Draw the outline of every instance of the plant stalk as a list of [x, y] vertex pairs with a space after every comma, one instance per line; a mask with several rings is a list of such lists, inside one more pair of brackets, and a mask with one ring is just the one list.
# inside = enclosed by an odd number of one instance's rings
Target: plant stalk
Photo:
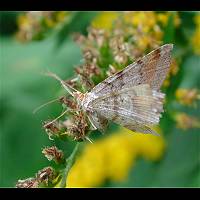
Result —
[[66, 182], [68, 174], [71, 168], [75, 161], [75, 158], [79, 148], [80, 144], [80, 142], [78, 142], [75, 147], [73, 151], [70, 156], [66, 159], [66, 168], [64, 169], [63, 174], [62, 180], [60, 186], [61, 188], [65, 188], [66, 186]]

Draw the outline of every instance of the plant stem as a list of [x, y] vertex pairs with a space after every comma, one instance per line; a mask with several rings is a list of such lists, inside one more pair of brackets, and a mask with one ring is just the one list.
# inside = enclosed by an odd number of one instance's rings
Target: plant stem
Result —
[[63, 172], [63, 175], [62, 180], [60, 186], [61, 188], [65, 188], [66, 186], [66, 182], [67, 176], [69, 172], [69, 171], [74, 163], [76, 155], [78, 151], [79, 145], [80, 147], [80, 142], [78, 142], [75, 147], [73, 151], [70, 156], [66, 159], [66, 167]]

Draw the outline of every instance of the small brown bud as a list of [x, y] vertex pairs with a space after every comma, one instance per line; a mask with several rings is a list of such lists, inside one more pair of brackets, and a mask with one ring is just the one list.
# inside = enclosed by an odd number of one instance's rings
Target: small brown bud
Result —
[[53, 160], [57, 163], [59, 163], [63, 161], [63, 152], [56, 147], [57, 146], [53, 146], [51, 147], [47, 147], [42, 150], [42, 152], [49, 161]]
[[106, 33], [104, 29], [95, 29], [97, 28], [90, 27], [88, 33], [88, 40], [92, 42], [97, 42], [95, 43], [99, 46], [97, 47], [101, 47], [103, 44], [106, 38]]
[[90, 47], [88, 47], [84, 49], [83, 52], [83, 56], [85, 60], [85, 61], [91, 63], [89, 62], [93, 62], [93, 60], [98, 58], [99, 54], [98, 50], [94, 48]]
[[38, 171], [36, 175], [36, 180], [37, 178], [38, 183], [45, 183], [43, 184], [48, 185], [50, 181], [51, 182], [55, 177], [55, 173], [52, 167], [47, 167], [43, 168], [44, 169]]
[[120, 64], [126, 64], [128, 60], [127, 54], [126, 56], [124, 53], [120, 53], [118, 54], [114, 57], [115, 61], [119, 63]]
[[73, 78], [75, 79], [66, 80], [65, 82], [69, 85], [74, 88], [76, 88], [77, 80], [77, 78]]
[[85, 132], [86, 134], [86, 130], [88, 127], [88, 125], [85, 117], [83, 113], [81, 112], [79, 112], [79, 114], [74, 116], [73, 120], [73, 124], [68, 128], [68, 135], [72, 137], [73, 137], [74, 140], [79, 140], [84, 139], [86, 135]]
[[190, 116], [185, 113], [179, 113], [175, 115], [175, 119], [177, 127], [181, 129], [186, 130], [192, 128], [200, 128], [200, 123], [199, 119], [195, 118], [197, 117]]
[[109, 66], [109, 70], [105, 73], [109, 76], [114, 75], [117, 71], [114, 66], [110, 65]]
[[36, 178], [27, 178], [29, 179], [19, 180], [18, 181], [16, 184], [16, 188], [37, 188], [38, 187], [38, 183]]
[[58, 122], [54, 121], [56, 122], [51, 123], [51, 120], [46, 120], [48, 121], [43, 122], [43, 127], [48, 135], [50, 140], [52, 140], [51, 137], [59, 134], [60, 131]]
[[78, 44], [83, 44], [84, 43], [86, 39], [85, 36], [84, 36], [79, 33], [74, 33], [73, 36], [73, 40]]
[[65, 97], [61, 97], [59, 100], [60, 102], [64, 104], [68, 107], [72, 109], [77, 109], [78, 106], [75, 101], [72, 100], [64, 96]]

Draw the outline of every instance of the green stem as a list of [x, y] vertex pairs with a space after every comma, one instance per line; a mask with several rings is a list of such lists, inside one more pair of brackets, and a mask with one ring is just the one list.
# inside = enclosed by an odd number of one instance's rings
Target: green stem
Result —
[[78, 151], [78, 149], [80, 145], [80, 143], [78, 142], [75, 147], [73, 151], [70, 156], [66, 159], [66, 167], [63, 172], [63, 175], [62, 180], [60, 186], [61, 188], [65, 188], [66, 186], [66, 182], [67, 176], [69, 172], [69, 171], [74, 163], [76, 155]]

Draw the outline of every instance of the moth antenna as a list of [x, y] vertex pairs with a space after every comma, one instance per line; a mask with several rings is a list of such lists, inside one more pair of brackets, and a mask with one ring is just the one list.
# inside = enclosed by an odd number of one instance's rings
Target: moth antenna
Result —
[[47, 126], [51, 124], [56, 121], [66, 113], [69, 111], [67, 110], [65, 111], [60, 115], [56, 118], [50, 122], [45, 125]]
[[42, 108], [50, 104], [59, 100], [59, 98], [52, 100], [45, 103], [39, 106], [33, 110], [33, 114], [34, 114]]
[[66, 89], [68, 93], [74, 97], [74, 95], [72, 91], [77, 92], [79, 91], [77, 90], [71, 86], [67, 83], [65, 82], [57, 75], [56, 74], [49, 71], [46, 73], [44, 74], [51, 77], [52, 77], [60, 82], [61, 84], [64, 88], [65, 89]]
[[85, 139], [89, 141], [89, 142], [93, 144], [93, 141], [87, 136], [85, 136]]

